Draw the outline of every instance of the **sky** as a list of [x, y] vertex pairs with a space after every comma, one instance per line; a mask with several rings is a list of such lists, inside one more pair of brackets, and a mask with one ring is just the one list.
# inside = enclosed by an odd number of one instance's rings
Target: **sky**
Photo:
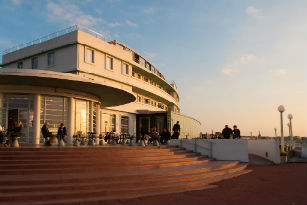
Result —
[[226, 123], [232, 127], [235, 123], [241, 131], [242, 135], [258, 135], [260, 130], [261, 136], [274, 136], [274, 128], [277, 128], [277, 134], [280, 135], [280, 115], [276, 108], [283, 104], [286, 110], [283, 115], [285, 135], [288, 135], [287, 118], [288, 113], [293, 114], [293, 135], [298, 136], [307, 136], [306, 89], [306, 65], [307, 61], [306, 48], [306, 24], [307, 4], [306, 0], [171, 0], [146, 1], [142, 0], [46, 0], [0, 0], [0, 51], [22, 43], [28, 42], [75, 24], [80, 24], [99, 32], [112, 39], [119, 40], [145, 56], [161, 71], [168, 81], [175, 81], [179, 92], [181, 113], [197, 118], [202, 124], [201, 129], [203, 133], [221, 131]]

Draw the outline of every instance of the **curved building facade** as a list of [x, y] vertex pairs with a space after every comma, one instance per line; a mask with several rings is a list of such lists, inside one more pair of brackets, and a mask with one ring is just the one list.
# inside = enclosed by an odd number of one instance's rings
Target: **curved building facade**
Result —
[[179, 97], [175, 84], [167, 82], [157, 67], [141, 55], [129, 47], [117, 41], [106, 41], [102, 35], [84, 27], [74, 26], [26, 44], [5, 51], [2, 57], [2, 69], [0, 69], [0, 126], [7, 128], [10, 121], [22, 121], [24, 125], [23, 134], [19, 142], [34, 144], [42, 143], [40, 129], [45, 121], [50, 122], [49, 130], [55, 133], [59, 124], [63, 122], [68, 130], [68, 142], [72, 143], [72, 136], [77, 133], [95, 132], [99, 134], [113, 130], [123, 134], [138, 135], [149, 132], [154, 126], [160, 133], [164, 127], [170, 129], [176, 122], [174, 116], [181, 116], [182, 121], [190, 121], [183, 126], [183, 130], [193, 124], [193, 131], [184, 132], [180, 135], [186, 138], [199, 137], [200, 131], [200, 122], [192, 118], [180, 114]]

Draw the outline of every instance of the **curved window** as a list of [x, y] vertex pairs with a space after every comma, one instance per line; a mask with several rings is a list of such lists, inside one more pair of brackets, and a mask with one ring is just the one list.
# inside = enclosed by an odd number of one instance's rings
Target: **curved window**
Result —
[[[67, 126], [68, 110], [68, 102], [66, 97], [50, 96], [46, 96], [42, 95], [41, 98], [41, 117], [40, 127], [42, 127], [45, 122], [49, 122], [49, 131], [56, 135], [58, 128], [62, 122], [63, 124], [64, 122], [64, 126]], [[42, 134], [41, 136], [41, 141], [42, 139]]]

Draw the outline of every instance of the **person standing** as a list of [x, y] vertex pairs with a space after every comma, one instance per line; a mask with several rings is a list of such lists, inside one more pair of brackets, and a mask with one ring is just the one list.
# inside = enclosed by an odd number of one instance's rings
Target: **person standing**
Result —
[[227, 126], [229, 125], [225, 125], [225, 127], [222, 131], [223, 138], [226, 139], [230, 139], [230, 135], [233, 133], [232, 129]]
[[180, 133], [180, 125], [178, 120], [177, 122], [173, 127], [173, 134], [172, 139], [179, 139]]
[[240, 130], [238, 129], [236, 125], [234, 125], [233, 128], [234, 128], [233, 131], [233, 139], [239, 138], [240, 139], [241, 138], [240, 134]]

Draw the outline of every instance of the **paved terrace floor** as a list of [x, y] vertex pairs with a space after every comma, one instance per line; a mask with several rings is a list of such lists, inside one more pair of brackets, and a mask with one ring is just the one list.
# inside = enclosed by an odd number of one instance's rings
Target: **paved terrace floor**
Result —
[[254, 205], [265, 204], [291, 205], [300, 204], [307, 204], [307, 163], [288, 163], [288, 164], [263, 166], [250, 166], [247, 168], [253, 170], [251, 173], [235, 178], [217, 183], [216, 182], [217, 188], [173, 194], [164, 195], [149, 197], [139, 198], [128, 200], [107, 202], [107, 204], [121, 205], [148, 204], [163, 205], [172, 204], [176, 205], [197, 204], [243, 204], [249, 204]]

